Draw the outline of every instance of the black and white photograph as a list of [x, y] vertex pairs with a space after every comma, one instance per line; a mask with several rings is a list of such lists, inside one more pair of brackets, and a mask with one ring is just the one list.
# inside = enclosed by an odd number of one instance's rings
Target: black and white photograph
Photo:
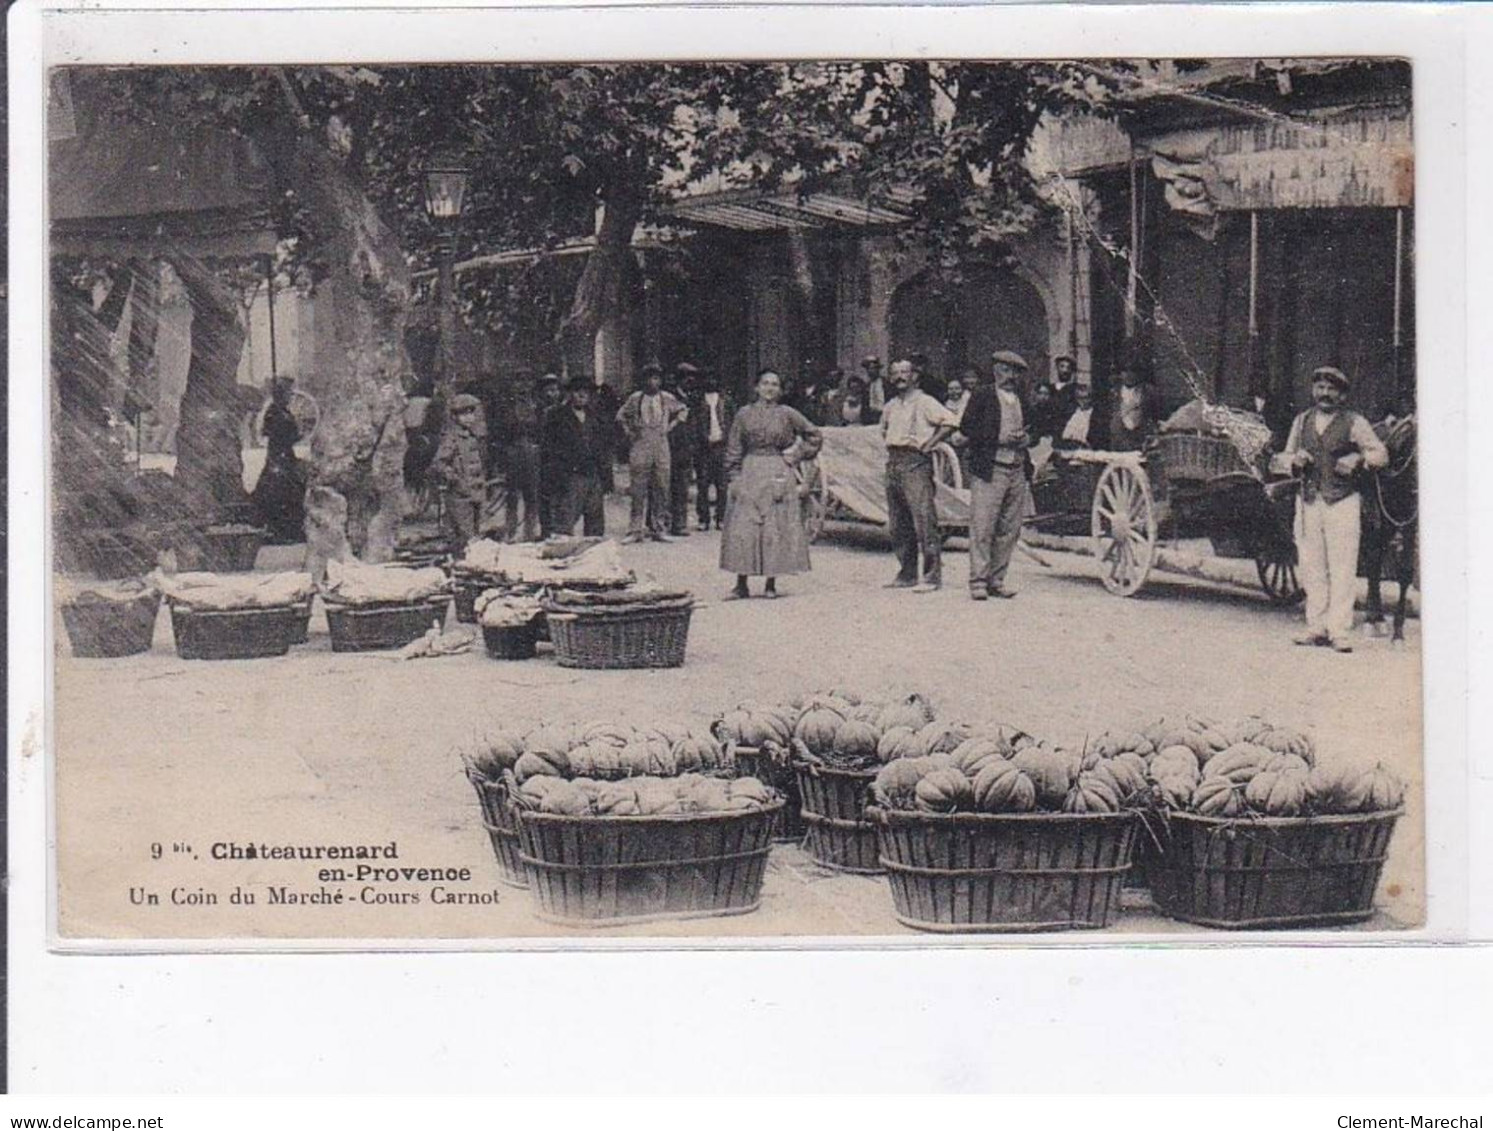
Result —
[[1393, 56], [948, 59], [896, 58], [54, 66], [47, 73], [48, 354], [55, 945], [440, 941], [498, 947], [539, 940], [1209, 940], [1396, 937], [1428, 922], [1417, 425], [1415, 63]]

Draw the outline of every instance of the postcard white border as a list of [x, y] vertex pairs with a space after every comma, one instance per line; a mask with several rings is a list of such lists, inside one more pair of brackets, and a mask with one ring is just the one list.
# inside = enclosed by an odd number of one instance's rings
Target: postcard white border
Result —
[[[39, 1048], [71, 1047], [80, 1027], [58, 1020], [86, 1012], [107, 983], [129, 984], [133, 1008], [160, 1009], [154, 994], [171, 983], [242, 1008], [263, 1000], [257, 979], [342, 1002], [355, 999], [365, 978], [410, 1009], [418, 987], [501, 982], [512, 1003], [543, 1003], [541, 969], [581, 984], [605, 970], [670, 969], [680, 976], [664, 996], [688, 1005], [692, 973], [710, 969], [723, 981], [780, 973], [805, 995], [781, 1009], [824, 1000], [846, 970], [924, 985], [913, 1001], [943, 990], [959, 1001], [959, 969], [1009, 985], [1019, 971], [1045, 982], [1146, 966], [1159, 954], [1195, 975], [1226, 960], [1281, 970], [1293, 954], [1321, 973], [1340, 947], [1344, 963], [1398, 963], [1405, 948], [1368, 951], [1361, 946], [1493, 935], [1489, 883], [1470, 889], [1473, 874], [1488, 880], [1486, 827], [1474, 872], [1468, 803], [1491, 800], [1493, 772], [1467, 760], [1469, 624], [1486, 640], [1488, 601], [1469, 605], [1465, 352], [1466, 238], [1489, 231], [1466, 225], [1464, 147], [1469, 143], [1463, 75], [1466, 44], [1484, 20], [1466, 8], [1377, 5], [1347, 13], [1331, 6], [876, 7], [634, 8], [471, 11], [339, 10], [181, 12], [180, 5], [99, 5], [55, 14], [43, 35], [41, 7], [25, 0], [11, 13], [11, 461], [10, 558], [12, 1010], [18, 1033], [41, 1023]], [[930, 940], [614, 940], [492, 941], [501, 950], [564, 949], [566, 955], [373, 954], [327, 957], [61, 957], [41, 949], [49, 935], [50, 851], [43, 735], [47, 618], [44, 607], [42, 455], [45, 449], [42, 336], [45, 257], [40, 78], [45, 65], [75, 62], [337, 61], [956, 55], [988, 56], [1407, 55], [1415, 61], [1419, 363], [1423, 436], [1426, 708], [1428, 923], [1422, 932], [1291, 938], [1335, 944], [1311, 959], [1284, 944], [1239, 953], [1238, 938], [1164, 936], [1165, 951], [1144, 950], [1148, 938], [1052, 939], [994, 952], [988, 944], [935, 950]], [[469, 950], [484, 943], [359, 939], [290, 945], [289, 949]], [[32, 1077], [18, 1064], [17, 1081], [79, 1080], [53, 1057], [40, 1056]], [[312, 1042], [325, 1028], [315, 1023], [277, 1039]], [[100, 1031], [114, 1031], [114, 1016], [88, 1017]], [[1474, 67], [1470, 76], [1485, 95], [1488, 80]], [[100, 949], [162, 951], [110, 942]], [[108, 1071], [87, 1086], [121, 1082]]]

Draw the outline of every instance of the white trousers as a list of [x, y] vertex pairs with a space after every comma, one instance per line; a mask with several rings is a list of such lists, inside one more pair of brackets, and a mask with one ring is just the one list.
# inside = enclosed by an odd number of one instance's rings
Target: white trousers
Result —
[[1298, 501], [1295, 525], [1299, 578], [1305, 590], [1305, 611], [1308, 631], [1338, 639], [1347, 637], [1352, 631], [1355, 599], [1358, 587], [1357, 564], [1360, 540], [1361, 496], [1355, 493], [1331, 505], [1319, 498], [1310, 503]]

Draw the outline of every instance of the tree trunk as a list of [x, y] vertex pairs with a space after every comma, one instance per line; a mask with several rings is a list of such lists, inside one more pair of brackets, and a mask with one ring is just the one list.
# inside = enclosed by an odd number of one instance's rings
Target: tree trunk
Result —
[[404, 250], [341, 162], [318, 140], [302, 132], [280, 140], [284, 172], [324, 237], [319, 251], [328, 272], [315, 288], [316, 364], [301, 375], [300, 385], [316, 399], [321, 413], [313, 441], [306, 499], [307, 569], [320, 578], [328, 560], [355, 556], [370, 563], [391, 561], [405, 508], [403, 461], [406, 444], [403, 410], [410, 365], [404, 346], [410, 299], [410, 278]]
[[577, 286], [571, 309], [562, 322], [559, 334], [567, 374], [589, 374], [594, 364], [595, 335], [605, 320], [622, 309], [633, 235], [642, 214], [642, 197], [629, 188], [614, 190], [608, 194], [596, 238], [596, 246], [589, 256]]
[[247, 335], [236, 294], [203, 263], [183, 256], [171, 261], [183, 283], [192, 307], [191, 352], [178, 429], [176, 478], [196, 522], [238, 521], [246, 517], [248, 499], [243, 487], [239, 400], [236, 391], [236, 374]]

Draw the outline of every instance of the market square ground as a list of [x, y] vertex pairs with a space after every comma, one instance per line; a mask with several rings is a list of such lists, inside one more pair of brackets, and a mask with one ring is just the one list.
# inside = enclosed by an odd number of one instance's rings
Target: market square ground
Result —
[[[1117, 599], [1097, 584], [1089, 558], [1044, 552], [1048, 569], [1019, 554], [1013, 568], [1018, 600], [973, 604], [963, 590], [966, 560], [957, 543], [946, 564], [947, 588], [928, 596], [882, 590], [894, 567], [877, 530], [836, 525], [815, 548], [813, 573], [784, 580], [782, 600], [722, 603], [729, 579], [715, 567], [720, 534], [695, 534], [675, 544], [624, 547], [637, 572], [699, 594], [684, 668], [666, 671], [581, 672], [558, 668], [551, 659], [498, 663], [482, 653], [404, 663], [383, 655], [333, 653], [319, 611], [308, 642], [281, 659], [190, 663], [176, 657], [164, 611], [151, 653], [122, 660], [74, 660], [58, 623], [55, 711], [59, 931], [66, 938], [503, 938], [566, 933], [537, 919], [530, 895], [502, 887], [497, 904], [433, 904], [430, 884], [383, 885], [380, 891], [418, 894], [419, 902], [367, 904], [351, 884], [344, 905], [269, 905], [270, 886], [315, 892], [317, 865], [282, 861], [212, 861], [212, 843], [397, 844], [401, 866], [470, 869], [472, 882], [446, 886], [470, 894], [498, 889], [491, 851], [453, 746], [486, 720], [554, 717], [707, 720], [742, 699], [777, 700], [802, 689], [839, 685], [872, 693], [920, 689], [950, 718], [1003, 719], [1063, 741], [1188, 710], [1227, 718], [1251, 712], [1312, 730], [1324, 759], [1380, 759], [1411, 782], [1407, 811], [1392, 841], [1370, 929], [1412, 925], [1425, 918], [1419, 622], [1411, 622], [1407, 649], [1367, 639], [1351, 657], [1290, 645], [1300, 612], [1273, 609], [1258, 592], [1155, 576], [1137, 599]], [[911, 935], [895, 921], [885, 880], [826, 872], [796, 848], [774, 847], [759, 911], [734, 918], [586, 932], [589, 937], [660, 934], [696, 937]], [[1129, 905], [1115, 932], [1182, 930], [1140, 904]], [[296, 568], [294, 550], [263, 551], [258, 568]], [[609, 499], [609, 529], [624, 529], [622, 503]], [[258, 894], [253, 906], [232, 902], [234, 888]], [[181, 902], [199, 891], [218, 895], [217, 903]]]

